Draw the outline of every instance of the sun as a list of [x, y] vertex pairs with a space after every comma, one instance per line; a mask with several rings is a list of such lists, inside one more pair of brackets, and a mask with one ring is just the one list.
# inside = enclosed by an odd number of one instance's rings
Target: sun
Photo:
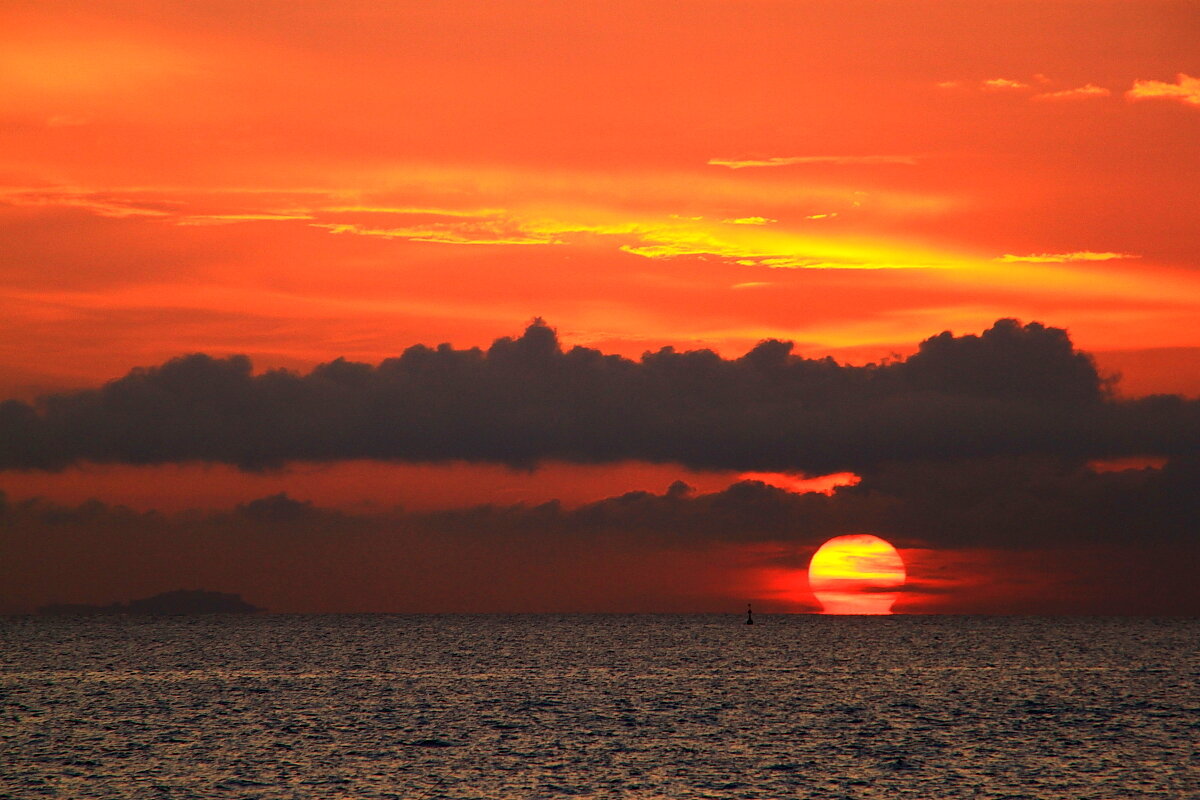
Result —
[[835, 537], [825, 542], [812, 557], [808, 573], [810, 589], [822, 605], [824, 614], [853, 614], [876, 615], [889, 614], [906, 579], [905, 565], [897, 550], [886, 540], [870, 534], [851, 534]]

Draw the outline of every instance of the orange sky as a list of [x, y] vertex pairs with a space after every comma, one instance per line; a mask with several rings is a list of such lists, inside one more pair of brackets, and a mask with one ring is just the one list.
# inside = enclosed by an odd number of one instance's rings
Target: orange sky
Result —
[[664, 343], [741, 352], [766, 335], [794, 339], [804, 352], [876, 358], [945, 328], [976, 332], [1001, 315], [1066, 326], [1084, 349], [1105, 351], [1146, 390], [1173, 377], [1140, 349], [1200, 347], [1200, 245], [1194, 200], [1200, 97], [1197, 17], [1179, 4], [1127, 3], [638, 2], [596, 3], [34, 2], [5, 4], [0, 37], [0, 313], [0, 385], [10, 395], [95, 382], [185, 351], [248, 352], [262, 365], [305, 365], [341, 355], [375, 360], [415, 343], [483, 344], [540, 314], [567, 340], [632, 355]]
[[[1200, 14], [1183, 2], [912, 2], [779, 0], [391, 2], [292, 0], [186, 2], [11, 0], [0, 7], [0, 399], [93, 385], [184, 353], [250, 354], [257, 368], [303, 368], [341, 356], [373, 363], [416, 343], [482, 346], [543, 316], [563, 340], [633, 357], [665, 345], [740, 355], [768, 336], [796, 341], [796, 353], [861, 363], [908, 352], [937, 331], [980, 332], [1001, 316], [1061, 327], [1108, 372], [1123, 372], [1122, 394], [1200, 393], [1200, 48]], [[671, 466], [555, 467], [534, 481], [492, 467], [383, 467], [355, 464], [325, 467], [317, 478], [241, 476], [229, 467], [156, 467], [151, 491], [136, 467], [0, 476], [11, 496], [41, 494], [74, 503], [96, 494], [139, 507], [219, 506], [300, 484], [302, 496], [326, 503], [588, 502], [634, 488], [660, 491], [677, 476], [706, 492], [724, 488], [738, 475], [689, 473]], [[420, 488], [388, 494], [389, 480]]]

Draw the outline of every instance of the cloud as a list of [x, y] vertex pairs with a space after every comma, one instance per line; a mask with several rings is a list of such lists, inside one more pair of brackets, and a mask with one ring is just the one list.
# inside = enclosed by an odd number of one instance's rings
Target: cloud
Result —
[[285, 493], [278, 493], [273, 495], [253, 500], [246, 504], [238, 506], [235, 513], [249, 520], [257, 522], [293, 524], [301, 520], [308, 519], [321, 513], [316, 510], [311, 502], [294, 500]]
[[[968, 89], [974, 91], [998, 93], [1019, 92], [1048, 86], [1054, 82], [1043, 74], [1037, 74], [1029, 81], [1005, 78], [988, 79], [977, 82], [951, 81], [938, 82], [937, 87], [944, 89]], [[1044, 91], [1030, 97], [1035, 101], [1070, 101], [1091, 99], [1110, 96], [1110, 90], [1091, 83], [1082, 86], [1053, 91]]]
[[1032, 99], [1039, 101], [1067, 101], [1091, 99], [1110, 96], [1111, 92], [1106, 88], [1090, 83], [1080, 87], [1035, 95]]
[[451, 224], [386, 228], [376, 228], [350, 223], [308, 223], [313, 227], [325, 229], [334, 234], [350, 234], [420, 242], [462, 245], [535, 245], [562, 244], [558, 238], [526, 235], [519, 231], [507, 232], [494, 225]]
[[1077, 251], [1065, 253], [1047, 253], [1023, 255], [1005, 254], [993, 260], [1008, 263], [1018, 262], [1025, 263], [1050, 263], [1089, 262], [1132, 259], [1140, 258], [1140, 255], [1114, 252]]
[[36, 500], [0, 503], [8, 580], [0, 584], [0, 611], [22, 611], [47, 602], [108, 602], [189, 585], [216, 586], [278, 611], [639, 610], [718, 608], [728, 595], [770, 597], [768, 580], [744, 580], [748, 571], [770, 571], [784, 586], [780, 596], [795, 608], [805, 602], [803, 570], [811, 553], [826, 539], [849, 532], [873, 531], [899, 546], [909, 565], [908, 604], [926, 610], [1196, 613], [1200, 608], [1200, 590], [1191, 572], [1199, 551], [1193, 533], [1200, 525], [1200, 461], [1178, 456], [1160, 469], [1103, 473], [1057, 458], [1001, 457], [884, 465], [858, 483], [822, 492], [793, 492], [750, 479], [704, 494], [679, 481], [659, 492], [633, 491], [569, 509], [560, 503], [488, 505], [432, 511], [376, 510], [351, 514], [279, 494], [252, 500], [231, 510], [139, 513], [93, 500], [72, 507]]
[[754, 225], [758, 226], [770, 224], [779, 221], [774, 219], [758, 216], [734, 218], [723, 219], [722, 223], [744, 225]]
[[[531, 186], [532, 198], [512, 209], [483, 201], [500, 199], [494, 189], [462, 187], [449, 199], [445, 186], [420, 184], [410, 192], [384, 192], [357, 199], [352, 193], [310, 190], [257, 192], [221, 189], [195, 193], [151, 188], [102, 192], [66, 187], [0, 190], [0, 204], [48, 209], [38, 224], [47, 224], [54, 212], [69, 208], [104, 217], [145, 217], [143, 240], [163, 241], [159, 220], [188, 229], [250, 223], [262, 234], [271, 238], [270, 225], [291, 228], [293, 238], [305, 236], [303, 225], [338, 236], [453, 246], [576, 246], [655, 259], [701, 256], [790, 268], [926, 268], [956, 261], [956, 256], [927, 249], [916, 253], [911, 245], [850, 238], [820, 238], [793, 225], [776, 225], [778, 216], [665, 213], [604, 199], [612, 186], [581, 187], [581, 196], [564, 200], [543, 186]], [[719, 203], [718, 208], [837, 208], [863, 208], [866, 215], [903, 216], [943, 215], [953, 204], [948, 198], [877, 191], [866, 192], [790, 186], [786, 189], [739, 186], [745, 182], [718, 173], [706, 176], [689, 195], [681, 188], [658, 199], [692, 206], [699, 197]], [[636, 192], [644, 200], [664, 187], [639, 185]], [[456, 210], [445, 200], [470, 198], [473, 206]], [[835, 211], [811, 215], [812, 220], [837, 216]], [[574, 186], [575, 179], [558, 181]]]
[[746, 472], [739, 476], [742, 480], [759, 482], [795, 493], [817, 492], [831, 494], [837, 487], [857, 485], [862, 478], [852, 473], [836, 473], [831, 475], [810, 477], [810, 476], [785, 473]]
[[358, 205], [331, 205], [321, 206], [318, 210], [323, 212], [412, 216], [426, 216], [460, 218], [481, 218], [500, 217], [507, 212], [503, 209], [494, 208], [482, 209], [461, 209], [376, 205]]
[[983, 80], [981, 86], [987, 90], [1021, 90], [1031, 88], [1031, 84], [1016, 80], [1001, 78]]
[[681, 223], [645, 225], [630, 228], [625, 232], [629, 241], [619, 246], [622, 251], [650, 259], [665, 259], [690, 256], [700, 256], [727, 259], [740, 265], [787, 269], [928, 269], [951, 268], [962, 264], [936, 252], [915, 250], [908, 246], [889, 246], [860, 239], [835, 239], [759, 225], [709, 226]]
[[12, 400], [0, 404], [0, 467], [56, 469], [82, 460], [142, 464], [211, 460], [257, 470], [293, 461], [329, 461], [358, 458], [418, 462], [458, 459], [526, 467], [547, 459], [600, 464], [630, 459], [742, 471], [828, 473], [860, 470], [891, 461], [1039, 453], [1086, 459], [1186, 452], [1200, 444], [1200, 404], [1170, 397], [1121, 402], [1110, 400], [1089, 356], [1076, 351], [1063, 330], [1002, 319], [981, 335], [931, 337], [907, 360], [857, 367], [793, 356], [791, 342], [765, 341], [740, 358], [725, 359], [708, 350], [679, 352], [668, 346], [634, 361], [579, 346], [563, 352], [553, 329], [537, 320], [520, 337], [497, 339], [488, 350], [416, 346], [375, 366], [338, 359], [304, 374], [275, 370], [254, 376], [249, 358], [192, 355], [133, 372], [98, 389], [47, 396], [34, 405]]
[[772, 157], [760, 159], [728, 159], [714, 158], [705, 163], [709, 165], [726, 167], [730, 169], [739, 169], [755, 167], [774, 167], [816, 164], [853, 165], [882, 165], [886, 164], [913, 165], [918, 164], [918, 157], [906, 155], [864, 155], [860, 156], [838, 155], [828, 155], [824, 156], [806, 156]]
[[1155, 99], [1175, 100], [1190, 106], [1200, 107], [1200, 78], [1190, 76], [1183, 73], [1178, 73], [1174, 84], [1153, 80], [1139, 80], [1135, 81], [1132, 88], [1125, 93], [1126, 99], [1132, 101]]
[[[1052, 608], [1069, 613], [1162, 613], [1170, 609], [1200, 608], [1200, 589], [1175, 562], [1180, 559], [1193, 562], [1200, 554], [1194, 531], [1200, 522], [1200, 501], [1191, 487], [1200, 476], [1200, 464], [1192, 454], [1172, 459], [1161, 469], [1100, 473], [1079, 464], [1037, 457], [1021, 457], [890, 465], [864, 477], [860, 485], [839, 490], [830, 501], [848, 521], [849, 511], [870, 499], [876, 504], [867, 511], [871, 529], [902, 545], [926, 543], [936, 560], [949, 565], [969, 553], [987, 554], [979, 581], [994, 585], [1003, 580], [1014, 597], [1028, 590], [1026, 613], [1045, 613]], [[919, 586], [935, 573], [929, 566], [910, 563], [910, 574], [917, 573]], [[964, 600], [971, 594], [958, 579], [952, 593]], [[1004, 563], [1020, 564], [1005, 578]]]
[[263, 221], [272, 222], [302, 220], [310, 220], [315, 218], [309, 214], [255, 213], [245, 213], [243, 214], [221, 214], [193, 215], [180, 218], [176, 223], [182, 225], [212, 225], [229, 224], [243, 222], [259, 222]]
[[156, 200], [120, 192], [105, 192], [68, 188], [42, 189], [18, 189], [0, 190], [0, 202], [15, 206], [52, 208], [57, 207], [82, 209], [98, 216], [118, 219], [130, 217], [169, 217], [176, 211], [175, 204], [168, 201]]

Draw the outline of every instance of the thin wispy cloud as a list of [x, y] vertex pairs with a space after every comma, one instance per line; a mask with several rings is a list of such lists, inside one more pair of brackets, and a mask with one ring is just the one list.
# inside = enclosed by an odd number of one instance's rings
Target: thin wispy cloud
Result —
[[[777, 224], [777, 219], [761, 216], [731, 217], [707, 221], [702, 217], [616, 215], [576, 209], [561, 217], [510, 212], [489, 218], [431, 220], [418, 225], [386, 226], [348, 220], [323, 220], [307, 224], [337, 234], [347, 234], [395, 240], [453, 245], [567, 245], [583, 241], [652, 260], [692, 257], [718, 259], [743, 265], [791, 269], [864, 269], [925, 268], [949, 265], [941, 255], [881, 245], [830, 239], [818, 239]], [[820, 220], [836, 216], [836, 212], [808, 215], [806, 219]]]
[[936, 86], [942, 89], [955, 89], [986, 93], [1014, 93], [1039, 91], [1029, 98], [1036, 101], [1074, 101], [1109, 97], [1113, 93], [1108, 89], [1090, 82], [1081, 86], [1050, 90], [1055, 81], [1040, 73], [1027, 80], [1001, 77], [975, 81], [954, 80], [938, 82]]
[[[1033, 83], [1016, 79], [999, 77], [979, 80], [966, 80], [958, 79], [941, 81], [934, 83], [937, 88], [945, 90], [954, 90], [974, 92], [1002, 92], [1034, 89]], [[1043, 80], [1036, 80], [1040, 84], [1046, 83], [1044, 76], [1037, 76]]]
[[1009, 90], [1030, 89], [1031, 85], [1022, 81], [1004, 78], [995, 78], [982, 81], [982, 87], [987, 90]]
[[176, 224], [185, 225], [209, 225], [230, 224], [242, 222], [281, 221], [310, 220], [316, 218], [310, 214], [256, 213], [247, 213], [245, 214], [223, 214], [195, 215], [184, 217], [178, 220]]
[[506, 234], [501, 232], [493, 232], [451, 227], [433, 227], [372, 228], [356, 224], [340, 223], [309, 223], [314, 227], [325, 229], [334, 234], [348, 234], [430, 243], [457, 245], [537, 245], [562, 244], [557, 239], [526, 235], [521, 233]]
[[1035, 95], [1032, 99], [1039, 101], [1067, 101], [1084, 100], [1111, 96], [1111, 90], [1090, 83], [1080, 87]]
[[98, 192], [81, 189], [64, 188], [48, 189], [18, 189], [0, 191], [0, 202], [14, 206], [51, 208], [55, 207], [80, 209], [102, 217], [116, 218], [137, 217], [169, 217], [173, 211], [171, 204], [147, 199], [135, 195], [112, 192]]
[[1006, 263], [1056, 263], [1079, 262], [1096, 262], [1140, 258], [1140, 255], [1114, 252], [1077, 251], [1066, 253], [1047, 253], [1022, 255], [1004, 254], [994, 260]]
[[500, 216], [506, 213], [504, 209], [489, 208], [479, 209], [457, 209], [434, 207], [402, 207], [371, 205], [332, 205], [320, 207], [319, 211], [333, 213], [351, 213], [424, 216], [435, 216], [459, 218], [487, 218]]
[[[1174, 83], [1157, 80], [1134, 80], [1132, 88], [1123, 93], [1127, 101], [1155, 100], [1169, 100], [1200, 108], [1200, 78], [1183, 73], [1177, 73]], [[953, 80], [940, 81], [935, 84], [938, 88], [946, 90], [965, 90], [981, 92], [1014, 92], [1035, 91], [1039, 88], [1048, 88], [1054, 81], [1038, 73], [1030, 81], [1001, 77], [975, 81]], [[1040, 92], [1031, 96], [1030, 100], [1043, 102], [1078, 101], [1110, 97], [1114, 93], [1108, 88], [1090, 82], [1080, 86]]]
[[721, 221], [728, 224], [749, 225], [754, 225], [758, 226], [770, 224], [779, 221], [774, 219], [758, 216], [752, 216], [750, 217], [728, 218]]
[[798, 165], [824, 164], [843, 165], [886, 165], [890, 164], [913, 165], [918, 164], [918, 157], [909, 155], [866, 155], [856, 156], [834, 155], [824, 155], [822, 156], [803, 156], [773, 157], [758, 159], [728, 159], [714, 158], [705, 163], [714, 166], [722, 166], [732, 169], [738, 169], [758, 167], [778, 167]]

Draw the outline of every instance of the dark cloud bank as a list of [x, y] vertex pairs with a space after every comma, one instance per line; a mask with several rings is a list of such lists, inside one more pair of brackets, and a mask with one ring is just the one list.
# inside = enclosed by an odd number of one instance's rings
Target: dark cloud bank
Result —
[[1200, 613], [1200, 587], [1192, 574], [1200, 556], [1200, 460], [1174, 459], [1162, 468], [1104, 472], [1050, 458], [1027, 457], [894, 465], [829, 495], [792, 493], [750, 480], [703, 495], [678, 482], [660, 493], [634, 492], [573, 508], [551, 503], [411, 512], [399, 508], [360, 514], [325, 508], [281, 494], [255, 500], [231, 510], [163, 515], [92, 502], [66, 507], [39, 500], [0, 503], [0, 611], [26, 610], [52, 602], [110, 602], [181, 586], [220, 587], [278, 611], [714, 610], [731, 594], [755, 597], [761, 586], [735, 586], [737, 570], [775, 568], [801, 574], [813, 550], [828, 537], [858, 530], [879, 533], [900, 546], [930, 553], [910, 565], [914, 610], [1059, 613]]
[[1075, 350], [1064, 330], [1002, 319], [980, 336], [936, 335], [921, 344], [919, 352], [900, 362], [857, 367], [793, 356], [791, 343], [765, 340], [742, 358], [727, 360], [708, 350], [679, 352], [667, 347], [635, 361], [580, 347], [562, 351], [554, 330], [538, 320], [518, 338], [499, 339], [487, 350], [416, 346], [376, 366], [337, 360], [303, 375], [278, 370], [255, 376], [248, 358], [192, 355], [131, 373], [96, 390], [48, 396], [32, 405], [17, 401], [0, 403], [0, 468], [57, 469], [81, 460], [143, 464], [203, 460], [263, 469], [295, 460], [322, 461], [357, 458], [410, 461], [471, 460], [530, 466], [547, 459], [595, 463], [631, 459], [737, 470], [865, 471], [895, 461], [1044, 454], [1080, 459], [1133, 454], [1180, 455], [1195, 452], [1200, 441], [1200, 403], [1171, 396], [1115, 401], [1087, 355]]
[[[552, 503], [415, 512], [398, 509], [352, 514], [276, 494], [223, 512], [141, 513], [95, 501], [72, 507], [34, 500], [0, 503], [0, 611], [24, 611], [52, 602], [113, 602], [186, 586], [236, 591], [255, 604], [282, 611], [675, 611], [738, 608], [758, 588], [737, 582], [747, 569], [802, 570], [813, 549], [829, 536], [862, 531], [876, 532], [912, 552], [910, 608], [963, 612], [1200, 613], [1200, 447], [1199, 403], [1172, 395], [1120, 401], [1062, 330], [1002, 320], [980, 336], [935, 335], [907, 360], [862, 368], [793, 357], [788, 343], [766, 341], [740, 359], [666, 349], [634, 361], [578, 347], [563, 353], [551, 328], [537, 321], [518, 339], [499, 339], [488, 351], [416, 347], [377, 366], [335, 361], [303, 375], [280, 371], [254, 376], [248, 359], [191, 356], [132, 373], [99, 389], [0, 405], [0, 468], [56, 469], [78, 461], [137, 463], [208, 460], [261, 470], [301, 459], [487, 460], [528, 468], [543, 459], [595, 462], [637, 458], [735, 470], [857, 471], [863, 480], [827, 495], [792, 493], [749, 481], [706, 495], [678, 483], [660, 493], [635, 492], [574, 508]], [[1162, 468], [1097, 472], [1088, 460], [1123, 455], [1160, 455]]]
[[136, 530], [167, 536], [205, 536], [214, 531], [267, 531], [297, 543], [307, 536], [336, 536], [351, 531], [406, 531], [502, 539], [534, 534], [555, 538], [620, 537], [667, 546], [725, 543], [785, 542], [814, 548], [828, 537], [851, 531], [872, 530], [905, 547], [1018, 549], [1091, 544], [1183, 545], [1196, 540], [1200, 525], [1200, 459], [1174, 459], [1163, 467], [1101, 472], [1051, 458], [1003, 458], [966, 461], [928, 462], [892, 466], [829, 493], [796, 493], [751, 480], [737, 482], [720, 492], [700, 494], [679, 480], [660, 493], [636, 491], [571, 508], [553, 500], [542, 504], [482, 505], [454, 509], [411, 511], [401, 508], [352, 512], [318, 506], [282, 493], [253, 500], [228, 511], [142, 512], [93, 500], [72, 507], [36, 498], [12, 502], [0, 491], [0, 521], [7, 531], [80, 528], [94, 532]]

